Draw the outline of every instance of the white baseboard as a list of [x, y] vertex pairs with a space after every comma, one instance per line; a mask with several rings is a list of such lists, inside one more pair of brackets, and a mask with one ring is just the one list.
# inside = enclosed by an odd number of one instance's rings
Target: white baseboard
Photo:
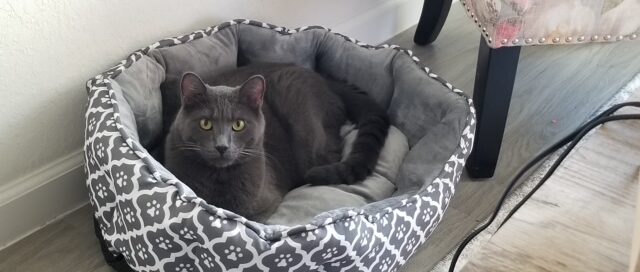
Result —
[[423, 1], [419, 0], [392, 0], [365, 12], [343, 23], [338, 24], [331, 29], [334, 31], [346, 35], [372, 45], [376, 45], [385, 41], [416, 24], [418, 22], [422, 8]]
[[83, 154], [81, 149], [50, 163], [26, 176], [19, 178], [0, 187], [0, 245], [0, 250], [27, 236], [88, 202], [88, 195], [85, 183], [85, 174], [83, 170]]

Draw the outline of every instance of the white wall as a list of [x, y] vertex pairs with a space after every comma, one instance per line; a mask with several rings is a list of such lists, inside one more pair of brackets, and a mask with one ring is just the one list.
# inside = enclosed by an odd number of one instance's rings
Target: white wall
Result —
[[275, 0], [203, 0], [181, 1], [159, 0], [66, 0], [0, 0], [0, 222], [0, 248], [7, 243], [86, 201], [81, 171], [82, 158], [81, 151], [83, 132], [83, 109], [86, 99], [84, 85], [87, 79], [108, 68], [131, 52], [162, 38], [182, 34], [235, 18], [249, 18], [289, 27], [308, 25], [322, 25], [372, 44], [378, 43], [416, 23], [423, 2], [419, 0], [315, 0], [311, 1]]

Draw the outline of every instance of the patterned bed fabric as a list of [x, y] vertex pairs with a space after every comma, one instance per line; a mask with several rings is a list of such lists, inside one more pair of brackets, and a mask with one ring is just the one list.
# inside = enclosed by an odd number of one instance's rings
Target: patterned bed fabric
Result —
[[593, 42], [610, 42], [626, 40], [636, 40], [640, 34], [640, 0], [460, 0], [461, 4], [480, 29], [486, 42], [492, 47], [555, 44], [575, 44]]
[[[251, 20], [237, 19], [186, 35], [162, 40], [135, 52], [117, 65], [87, 81], [88, 105], [85, 117], [85, 168], [88, 174], [87, 183], [98, 229], [112, 255], [122, 255], [130, 267], [137, 271], [383, 271], [397, 271], [420, 246], [425, 243], [441, 219], [454, 192], [473, 142], [475, 123], [475, 113], [471, 100], [460, 91], [420, 64], [411, 51], [390, 45], [371, 46], [321, 27], [309, 27], [289, 29]], [[115, 78], [153, 50], [189, 43], [204, 37], [212, 37], [222, 30], [239, 26], [270, 30], [271, 35], [294, 36], [312, 30], [339, 37], [342, 43], [354, 44], [366, 52], [393, 52], [407, 60], [405, 66], [419, 72], [421, 79], [433, 81], [443, 89], [442, 96], [452, 97], [463, 106], [460, 127], [447, 160], [441, 162], [435, 178], [421, 181], [425, 186], [402, 196], [392, 206], [380, 207], [374, 204], [369, 208], [347, 208], [335, 211], [321, 221], [292, 227], [268, 226], [253, 222], [233, 213], [207, 204], [157, 163], [126, 126], [124, 120], [131, 110], [125, 101], [116, 96], [117, 83]], [[454, 110], [456, 106], [450, 104], [448, 110]]]

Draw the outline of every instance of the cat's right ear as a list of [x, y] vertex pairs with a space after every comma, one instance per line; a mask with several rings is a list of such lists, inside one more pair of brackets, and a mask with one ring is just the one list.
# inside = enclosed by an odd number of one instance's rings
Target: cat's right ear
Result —
[[180, 86], [181, 90], [181, 95], [182, 101], [184, 105], [188, 105], [194, 103], [198, 103], [197, 100], [201, 100], [206, 99], [206, 87], [204, 83], [199, 76], [192, 72], [188, 72], [182, 75]]

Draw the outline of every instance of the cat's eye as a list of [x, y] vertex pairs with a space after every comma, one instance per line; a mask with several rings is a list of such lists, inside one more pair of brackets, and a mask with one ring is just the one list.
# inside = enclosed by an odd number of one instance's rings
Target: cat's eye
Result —
[[232, 125], [232, 130], [236, 132], [238, 132], [244, 130], [245, 126], [246, 125], [244, 120], [238, 119]]
[[201, 118], [199, 125], [200, 123], [200, 128], [207, 131], [212, 129], [212, 121], [208, 119], [203, 118], [202, 120]]

